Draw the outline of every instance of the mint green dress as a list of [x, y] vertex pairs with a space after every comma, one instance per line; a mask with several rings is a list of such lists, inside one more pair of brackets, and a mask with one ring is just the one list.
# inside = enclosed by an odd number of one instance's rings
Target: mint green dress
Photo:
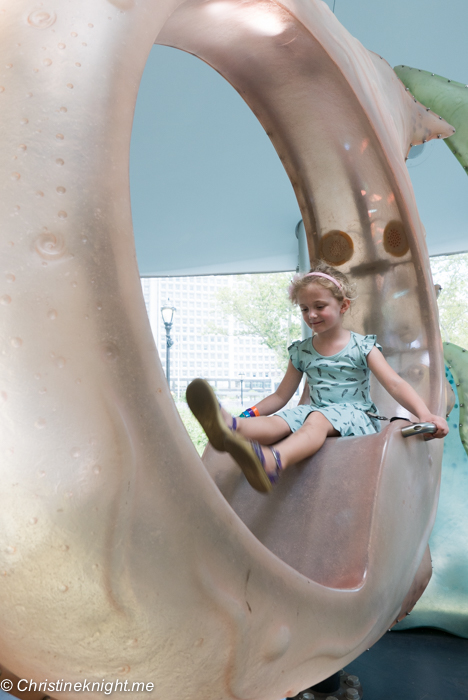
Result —
[[313, 346], [311, 338], [293, 343], [288, 349], [291, 361], [295, 368], [306, 374], [310, 390], [311, 404], [283, 410], [276, 414], [285, 420], [293, 432], [299, 429], [311, 412], [318, 411], [326, 417], [341, 436], [347, 436], [373, 434], [380, 431], [380, 422], [369, 414], [378, 414], [378, 410], [370, 398], [370, 371], [367, 365], [367, 356], [375, 345], [382, 352], [381, 346], [376, 342], [376, 335], [362, 335], [352, 332], [350, 341], [342, 351], [330, 357], [320, 355]]

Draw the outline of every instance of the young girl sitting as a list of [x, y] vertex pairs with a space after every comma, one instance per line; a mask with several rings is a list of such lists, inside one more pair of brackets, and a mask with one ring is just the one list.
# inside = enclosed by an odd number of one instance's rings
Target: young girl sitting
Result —
[[[299, 305], [304, 321], [313, 330], [313, 337], [293, 343], [289, 348], [290, 359], [286, 374], [275, 392], [235, 418], [221, 408], [210, 385], [202, 379], [196, 379], [187, 388], [187, 402], [215, 449], [228, 452], [240, 466], [252, 487], [263, 492], [270, 491], [282, 470], [316, 453], [328, 437], [372, 434], [380, 431], [376, 407], [371, 400], [369, 392], [370, 370], [393, 398], [422, 422], [435, 423], [437, 430], [430, 438], [443, 438], [449, 431], [444, 418], [432, 414], [413, 388], [392, 369], [385, 359], [374, 335], [363, 336], [343, 328], [343, 317], [351, 303], [351, 285], [344, 274], [320, 262], [309, 273], [295, 276], [289, 288], [290, 301]], [[297, 390], [304, 372], [307, 377], [311, 404], [281, 411]]]

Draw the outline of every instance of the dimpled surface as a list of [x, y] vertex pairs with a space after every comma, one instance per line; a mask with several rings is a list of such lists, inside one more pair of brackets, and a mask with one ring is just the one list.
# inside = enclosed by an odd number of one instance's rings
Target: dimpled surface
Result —
[[[294, 695], [342, 667], [378, 639], [401, 612], [402, 602], [427, 576], [423, 556], [435, 514], [440, 471], [441, 443], [401, 439], [397, 423], [377, 437], [330, 442], [310, 470], [302, 488], [291, 488], [301, 470], [282, 482], [273, 500], [262, 502], [256, 521], [245, 527], [209, 476], [183, 428], [167, 388], [146, 315], [135, 258], [128, 183], [129, 140], [137, 91], [146, 59], [154, 39], [194, 53], [220, 71], [244, 97], [267, 130], [290, 177], [302, 209], [312, 256], [329, 231], [341, 231], [352, 239], [352, 255], [342, 266], [358, 283], [360, 301], [349, 320], [354, 331], [377, 334], [393, 366], [416, 386], [435, 412], [443, 409], [443, 367], [426, 246], [404, 160], [411, 141], [452, 133], [449, 127], [412, 100], [387, 64], [350, 37], [322, 2], [132, 0], [47, 0], [37, 6], [29, 0], [4, 0], [0, 13], [0, 96], [4, 134], [0, 148], [2, 173], [0, 298], [1, 396], [0, 662], [19, 677], [73, 681], [113, 679], [154, 683], [154, 690], [131, 696], [186, 700], [277, 699]], [[398, 259], [386, 251], [381, 237], [389, 221], [401, 221], [410, 249]], [[333, 523], [301, 508], [299, 518], [285, 516], [304, 494], [336, 517]], [[345, 496], [337, 503], [333, 484], [349, 485], [351, 510]], [[396, 410], [382, 391], [374, 396], [382, 410]], [[349, 532], [355, 532], [356, 558], [350, 549]], [[299, 526], [309, 528], [303, 541]]]

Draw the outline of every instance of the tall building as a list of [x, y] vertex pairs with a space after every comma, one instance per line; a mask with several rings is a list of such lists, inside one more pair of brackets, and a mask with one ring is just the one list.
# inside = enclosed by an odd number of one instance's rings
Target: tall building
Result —
[[233, 276], [205, 276], [201, 277], [142, 278], [142, 287], [149, 319], [162, 364], [166, 369], [166, 335], [160, 308], [166, 304], [168, 299], [175, 308], [171, 334], [174, 344], [170, 350], [170, 364], [171, 390], [177, 398], [184, 397], [187, 384], [195, 377], [204, 377], [213, 385], [219, 395], [240, 401], [242, 392], [244, 405], [256, 401], [273, 391], [282, 376], [282, 371], [278, 368], [275, 353], [264, 345], [258, 337], [239, 335], [242, 327], [231, 318], [227, 318], [221, 311], [217, 301], [217, 292], [224, 287], [234, 288], [237, 278]]

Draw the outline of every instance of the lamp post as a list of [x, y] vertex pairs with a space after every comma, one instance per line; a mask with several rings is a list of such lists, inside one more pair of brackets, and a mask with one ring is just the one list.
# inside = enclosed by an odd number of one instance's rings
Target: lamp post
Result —
[[244, 372], [240, 372], [239, 375], [240, 379], [241, 395], [241, 406], [243, 409], [243, 387], [244, 375], [245, 377]]
[[174, 314], [176, 309], [168, 298], [165, 305], [161, 307], [161, 313], [165, 328], [166, 334], [166, 376], [168, 384], [170, 390], [170, 349], [174, 343], [174, 342], [170, 336], [171, 329], [172, 327]]

